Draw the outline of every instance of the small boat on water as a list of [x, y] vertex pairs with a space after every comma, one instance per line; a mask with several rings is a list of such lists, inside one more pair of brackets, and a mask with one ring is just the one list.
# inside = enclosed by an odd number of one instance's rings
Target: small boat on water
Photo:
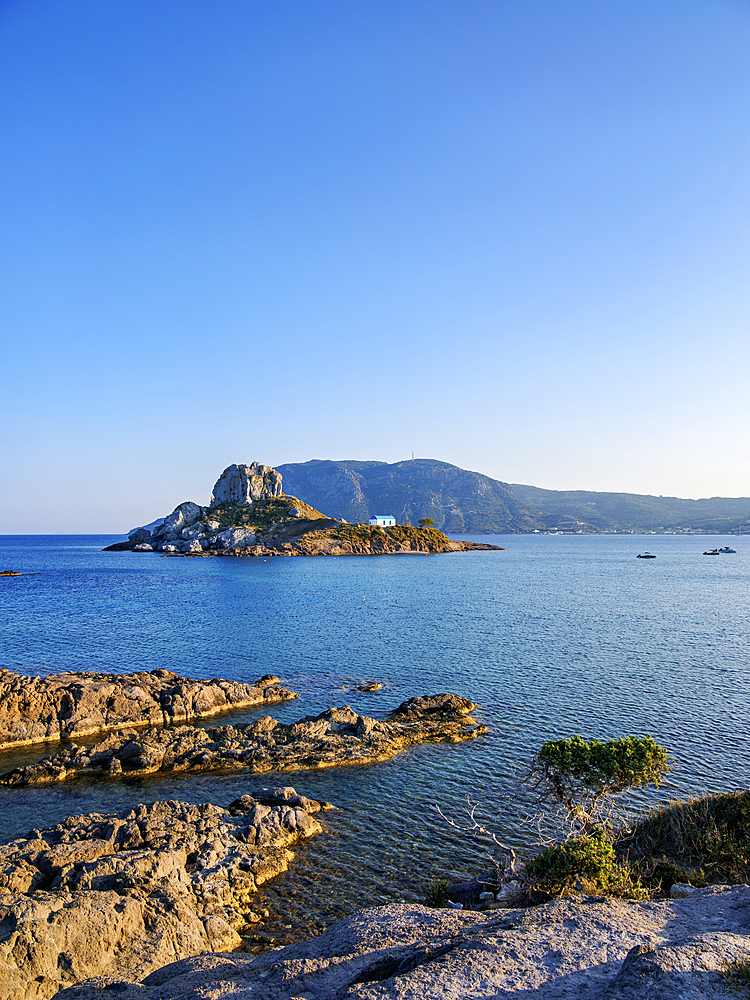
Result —
[[642, 559], [653, 559], [657, 557], [655, 555], [648, 552], [644, 552], [646, 553], [639, 554], [635, 557], [637, 558]]
[[734, 549], [728, 546], [725, 546], [718, 549], [720, 554], [736, 554], [737, 550]]
[[720, 549], [714, 549], [706, 551], [703, 552], [703, 555], [713, 556], [715, 555], [719, 555], [722, 553], [718, 550]]

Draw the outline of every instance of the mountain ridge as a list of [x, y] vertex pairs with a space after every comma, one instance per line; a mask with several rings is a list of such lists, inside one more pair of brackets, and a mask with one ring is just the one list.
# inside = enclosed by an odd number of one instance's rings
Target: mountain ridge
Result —
[[528, 504], [514, 495], [508, 484], [479, 473], [461, 469], [448, 463], [430, 459], [415, 459], [394, 463], [352, 460], [335, 461], [315, 459], [305, 463], [291, 463], [277, 466], [284, 479], [285, 488], [295, 495], [309, 496], [314, 505], [350, 522], [363, 522], [376, 513], [393, 514], [399, 523], [414, 523], [424, 517], [431, 517], [439, 530], [455, 533], [497, 533], [531, 531], [538, 526], [538, 515]]
[[395, 463], [366, 460], [335, 460], [313, 459], [304, 463], [286, 463], [277, 467], [290, 494], [308, 497], [315, 507], [352, 522], [366, 521], [374, 513], [393, 514], [398, 521], [414, 523], [423, 517], [431, 517], [440, 530], [454, 534], [528, 533], [550, 531], [580, 532], [663, 531], [706, 533], [750, 533], [750, 497], [687, 499], [636, 494], [589, 491], [558, 491], [505, 482], [434, 459], [413, 459]]

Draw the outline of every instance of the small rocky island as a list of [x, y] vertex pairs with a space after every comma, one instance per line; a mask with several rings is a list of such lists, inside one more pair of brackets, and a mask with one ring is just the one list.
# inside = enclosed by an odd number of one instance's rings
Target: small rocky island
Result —
[[362, 524], [352, 524], [327, 516], [297, 498], [283, 494], [281, 473], [271, 467], [255, 463], [230, 465], [215, 484], [208, 508], [191, 501], [180, 503], [171, 514], [150, 526], [139, 527], [130, 532], [128, 540], [108, 546], [105, 551], [159, 552], [165, 555], [200, 556], [228, 556], [379, 555], [403, 553], [436, 553], [502, 549], [498, 546], [453, 540], [434, 528], [403, 525], [384, 528]]
[[17, 787], [51, 784], [82, 777], [136, 778], [162, 772], [195, 774], [210, 771], [285, 772], [374, 763], [388, 759], [406, 747], [427, 742], [462, 742], [488, 732], [485, 726], [476, 724], [469, 714], [477, 706], [454, 693], [408, 699], [383, 721], [359, 715], [348, 706], [328, 710], [316, 716], [307, 716], [292, 724], [284, 724], [266, 715], [251, 723], [210, 728], [184, 726], [119, 731], [89, 748], [74, 743], [34, 764], [22, 766], [0, 775], [0, 785]]

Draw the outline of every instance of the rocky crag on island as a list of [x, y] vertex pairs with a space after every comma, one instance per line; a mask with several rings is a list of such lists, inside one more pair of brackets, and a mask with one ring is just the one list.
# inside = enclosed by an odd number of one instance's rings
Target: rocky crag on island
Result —
[[255, 463], [232, 465], [225, 469], [214, 486], [210, 503], [206, 508], [191, 501], [184, 502], [159, 523], [134, 529], [125, 541], [108, 546], [105, 551], [131, 550], [138, 552], [158, 552], [166, 555], [211, 556], [378, 555], [415, 552], [434, 553], [496, 549], [501, 547], [448, 539], [443, 533], [432, 528], [401, 525], [386, 529], [363, 524], [352, 524], [329, 517], [297, 498], [283, 494], [281, 473], [267, 466]]
[[296, 694], [280, 686], [278, 677], [267, 675], [252, 684], [217, 679], [203, 680], [185, 678], [166, 670], [125, 674], [110, 674], [90, 672], [66, 672], [45, 677], [28, 677], [2, 669], [0, 673], [0, 749], [40, 742], [87, 736], [141, 724], [169, 725], [212, 716], [228, 710], [267, 705], [295, 698]]
[[32, 830], [29, 835], [0, 847], [0, 1000], [47, 1000], [61, 988], [97, 975], [137, 980], [174, 960], [207, 952], [236, 950], [252, 937], [254, 925], [261, 919], [251, 908], [257, 886], [286, 870], [293, 856], [288, 847], [321, 831], [316, 814], [331, 806], [299, 796], [292, 787], [263, 789], [235, 800], [228, 807], [172, 801], [141, 805], [115, 815], [73, 816], [51, 828]]
[[427, 742], [461, 742], [486, 733], [486, 726], [476, 724], [469, 714], [477, 706], [454, 693], [412, 698], [398, 707], [383, 721], [358, 714], [346, 705], [286, 725], [266, 715], [251, 723], [211, 728], [183, 726], [132, 731], [118, 731], [94, 746], [83, 747], [73, 744], [34, 764], [26, 765], [0, 775], [0, 785], [17, 787], [58, 783], [80, 777], [107, 776], [117, 778], [140, 777], [161, 772], [199, 773], [209, 771], [246, 770], [251, 773], [286, 772], [373, 763], [388, 759], [406, 747]]

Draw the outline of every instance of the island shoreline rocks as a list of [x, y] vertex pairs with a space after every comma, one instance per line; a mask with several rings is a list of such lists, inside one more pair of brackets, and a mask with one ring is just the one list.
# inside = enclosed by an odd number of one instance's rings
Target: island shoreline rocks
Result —
[[34, 764], [19, 767], [0, 775], [1, 786], [21, 787], [51, 784], [92, 776], [106, 776], [118, 779], [138, 778], [159, 773], [195, 774], [210, 771], [244, 771], [254, 774], [308, 770], [376, 763], [391, 758], [406, 747], [429, 742], [462, 742], [487, 733], [486, 726], [477, 724], [470, 714], [477, 706], [461, 696], [447, 693], [408, 699], [383, 721], [361, 715], [346, 705], [286, 725], [266, 715], [250, 723], [207, 728], [187, 726], [116, 731], [94, 746], [81, 747], [74, 743]]
[[0, 750], [73, 738], [81, 738], [140, 725], [168, 725], [211, 717], [224, 712], [273, 704], [299, 697], [283, 687], [276, 676], [268, 675], [251, 684], [218, 679], [202, 680], [184, 677], [167, 670], [121, 674], [86, 672], [65, 672], [44, 677], [20, 675], [0, 668]]
[[208, 952], [234, 950], [243, 946], [243, 935], [251, 935], [260, 917], [250, 909], [257, 886], [287, 870], [293, 855], [288, 847], [323, 830], [315, 815], [332, 806], [300, 796], [292, 787], [276, 787], [241, 796], [227, 807], [172, 801], [140, 805], [114, 815], [72, 816], [51, 828], [31, 830], [28, 836], [0, 846], [0, 1000], [46, 1000], [64, 986], [98, 975], [139, 978], [177, 959]]
[[431, 555], [475, 551], [505, 551], [502, 547], [490, 544], [447, 539], [445, 543], [437, 542], [420, 543], [419, 539], [409, 540], [406, 548], [403, 541], [395, 540], [391, 545], [387, 540], [379, 545], [374, 545], [365, 541], [356, 543], [328, 537], [328, 538], [306, 540], [299, 543], [285, 543], [277, 547], [257, 545], [252, 548], [246, 548], [200, 552], [168, 553], [160, 553], [165, 557], [199, 558], [204, 557], [262, 557], [299, 556], [326, 556]]

